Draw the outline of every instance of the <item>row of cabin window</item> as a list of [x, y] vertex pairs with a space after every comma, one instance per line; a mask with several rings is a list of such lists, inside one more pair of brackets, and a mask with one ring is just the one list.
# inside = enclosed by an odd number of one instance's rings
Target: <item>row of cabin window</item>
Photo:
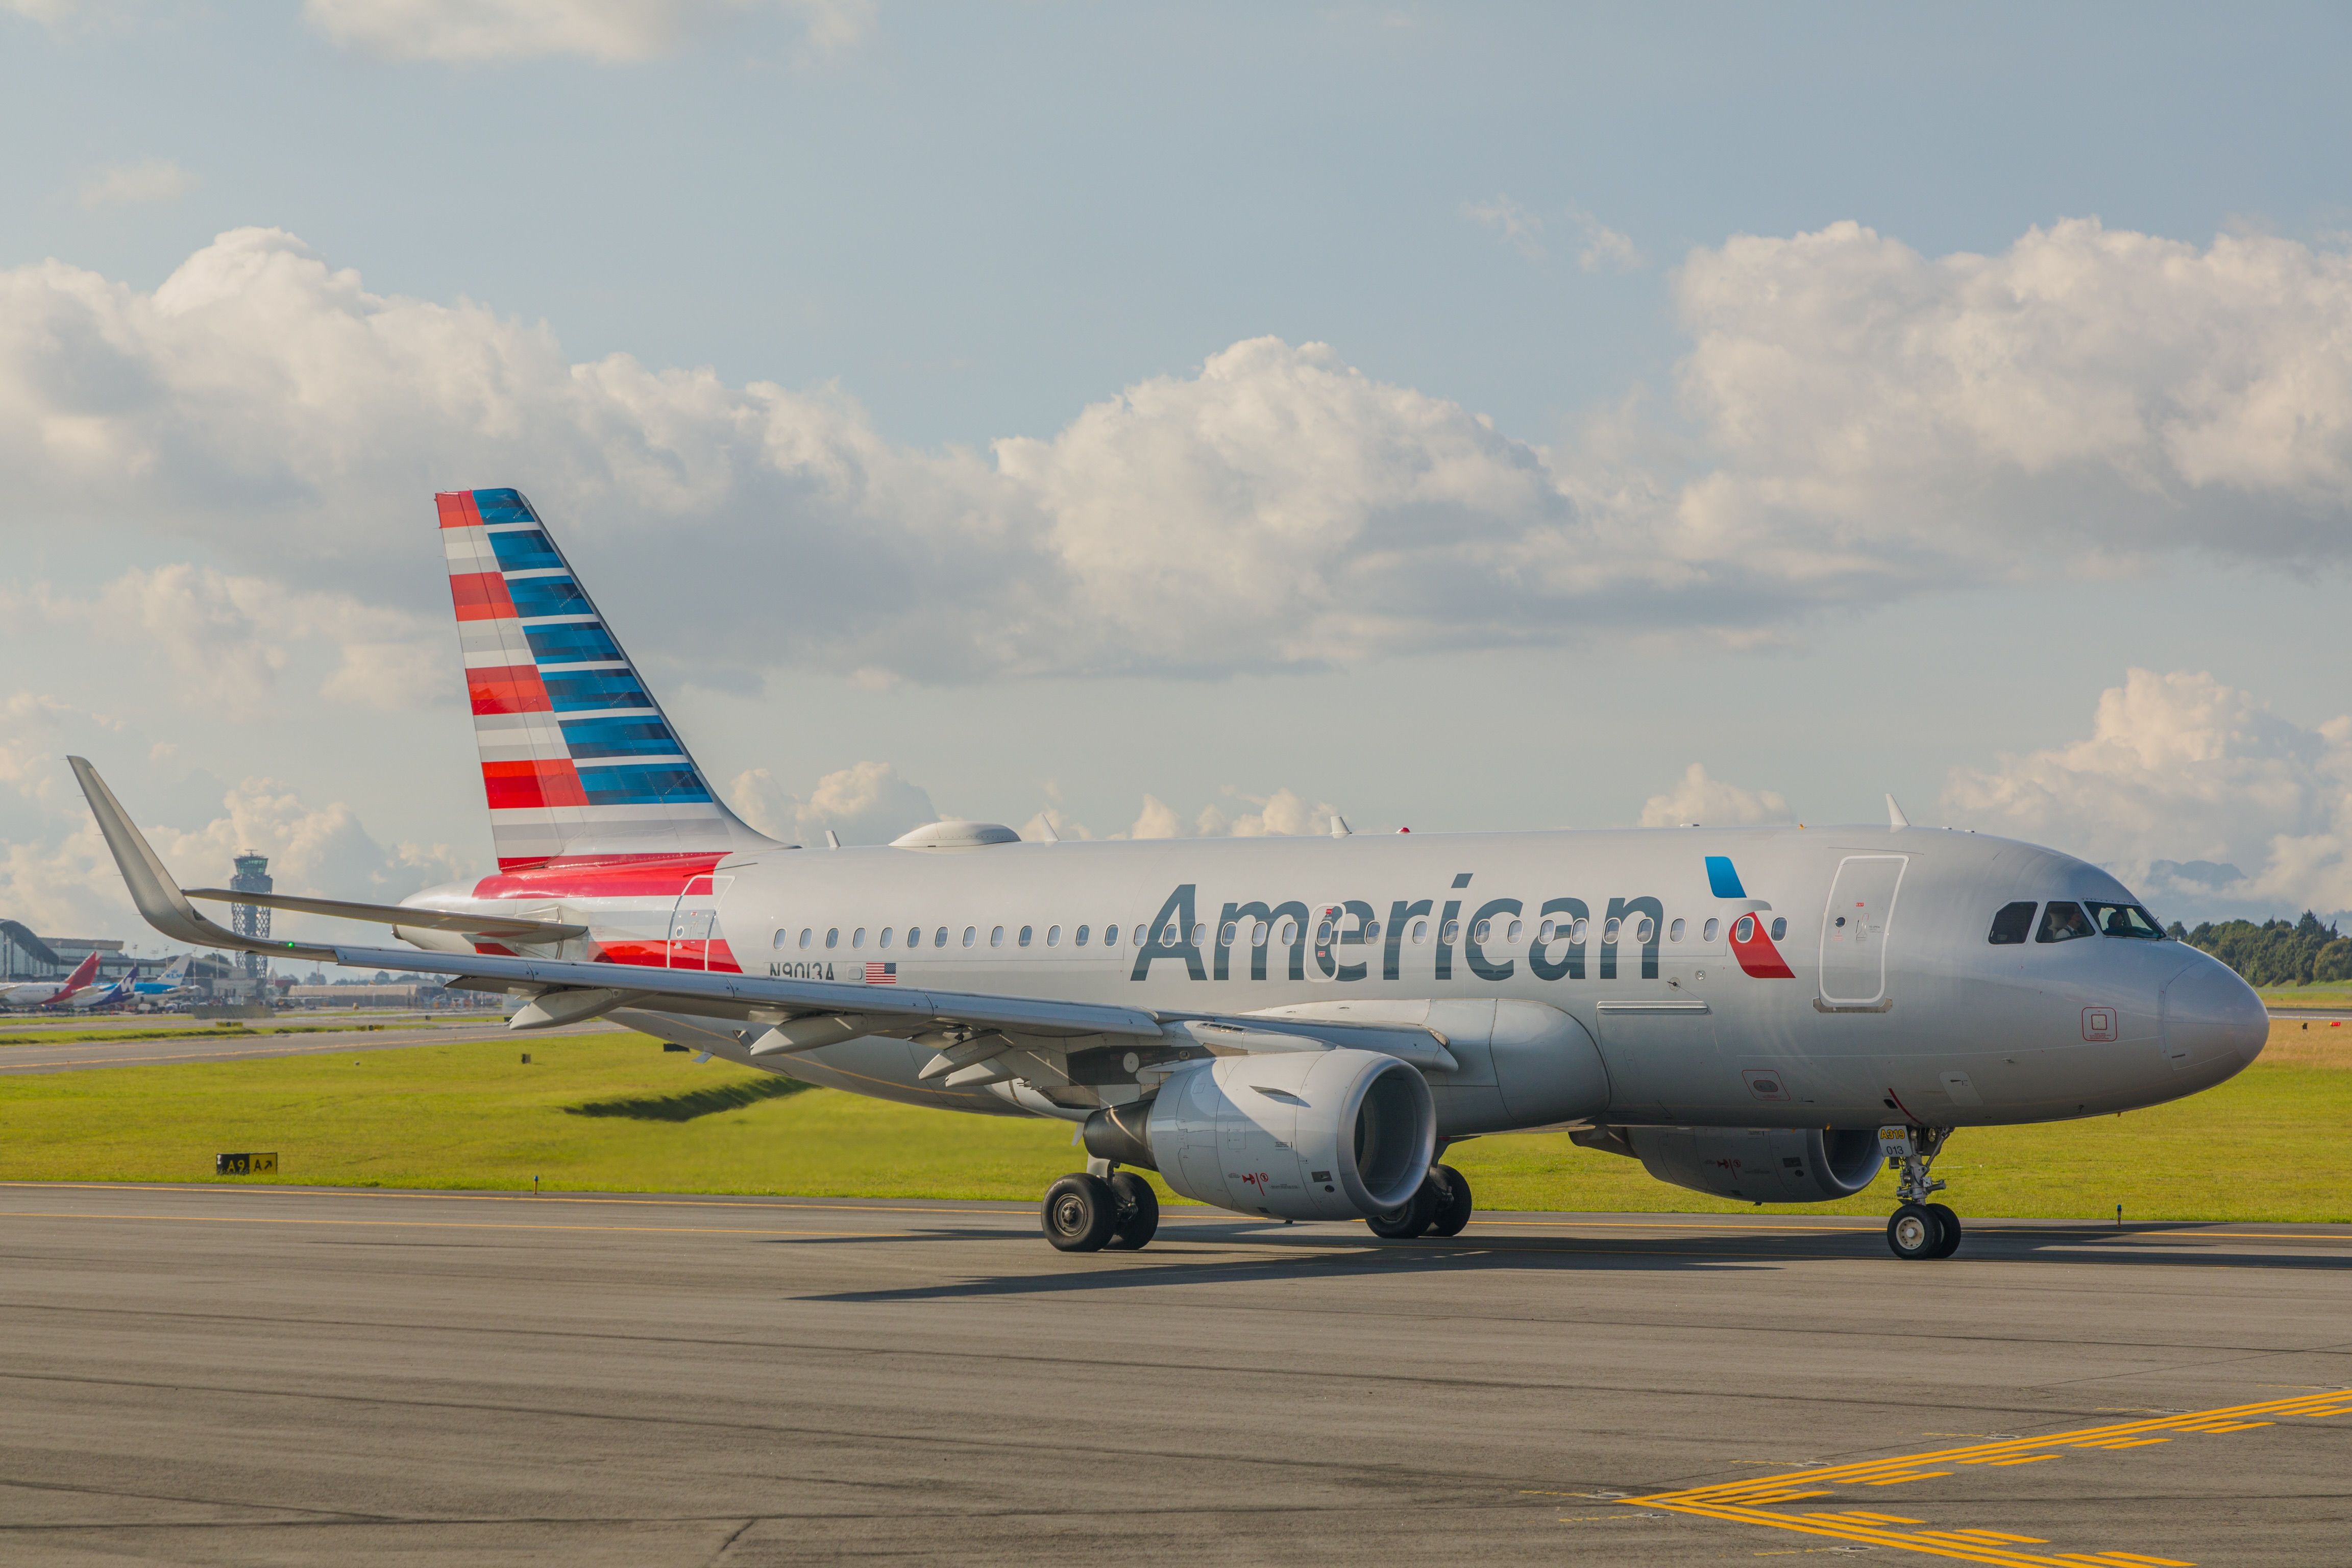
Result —
[[[1581, 944], [1588, 939], [1589, 919], [1578, 918], [1570, 921], [1540, 921], [1536, 933], [1538, 942]], [[1281, 946], [1292, 946], [1299, 938], [1298, 923], [1286, 919], [1277, 929], [1262, 921], [1252, 921], [1248, 945], [1261, 948], [1274, 936]], [[795, 942], [788, 927], [774, 931], [772, 947], [808, 950], [817, 942], [814, 928], [802, 928]], [[1645, 947], [1656, 938], [1656, 925], [1649, 916], [1642, 916], [1633, 925], [1633, 941]], [[1516, 945], [1525, 933], [1525, 922], [1514, 917], [1504, 923], [1500, 937], [1507, 945]], [[1472, 931], [1473, 941], [1482, 945], [1496, 940], [1496, 921], [1477, 921]], [[1183, 928], [1172, 921], [1161, 931], [1160, 945], [1172, 948], [1183, 945]], [[1427, 942], [1432, 921], [1417, 918], [1409, 929], [1410, 941], [1417, 946]], [[1622, 921], [1612, 917], [1602, 924], [1602, 942], [1615, 945], [1622, 935]], [[1460, 941], [1461, 921], [1444, 921], [1438, 940], [1450, 945]], [[911, 950], [925, 946], [925, 929], [910, 926], [904, 931], [904, 944]], [[1239, 922], [1227, 921], [1220, 931], [1221, 945], [1234, 947], [1241, 935]], [[877, 946], [888, 950], [900, 939], [898, 928], [885, 927], [878, 931]], [[1667, 927], [1668, 942], [1685, 941], [1688, 922], [1677, 917]], [[1326, 919], [1317, 926], [1317, 942], [1327, 945], [1335, 938], [1334, 922]], [[1102, 928], [1101, 945], [1118, 946], [1122, 929], [1114, 923]], [[950, 945], [950, 928], [940, 927], [930, 933], [929, 945], [941, 949]], [[1715, 942], [1722, 922], [1711, 917], [1704, 922], [1700, 940]], [[1381, 938], [1381, 921], [1366, 921], [1360, 940], [1370, 943]], [[1089, 946], [1091, 928], [1082, 923], [1072, 932], [1074, 946]], [[1004, 945], [1007, 928], [996, 925], [989, 931], [988, 945], [994, 949]], [[1045, 929], [1045, 946], [1061, 945], [1064, 929], [1055, 924]], [[1034, 927], [1020, 927], [1015, 944], [1025, 949], [1034, 942]], [[842, 932], [835, 927], [824, 931], [823, 948], [838, 949]], [[1206, 946], [1209, 928], [1204, 922], [1192, 927], [1192, 945]], [[862, 950], [867, 939], [866, 928], [856, 928], [850, 933], [849, 947]], [[976, 946], [979, 928], [967, 926], [961, 932], [961, 947]], [[1774, 940], [1786, 938], [1787, 921], [1780, 917], [1770, 923]], [[1133, 928], [1133, 940], [1141, 944], [1148, 936], [1145, 923]]]
[[[2140, 906], [2108, 902], [2061, 900], [2047, 904], [2033, 940], [2041, 943], [2055, 943], [2099, 935], [2153, 941], [2166, 940], [2164, 930], [2152, 915]], [[2022, 945], [2034, 927], [2035, 900], [2025, 900], [2006, 904], [1994, 915], [1988, 939], [1991, 945]]]

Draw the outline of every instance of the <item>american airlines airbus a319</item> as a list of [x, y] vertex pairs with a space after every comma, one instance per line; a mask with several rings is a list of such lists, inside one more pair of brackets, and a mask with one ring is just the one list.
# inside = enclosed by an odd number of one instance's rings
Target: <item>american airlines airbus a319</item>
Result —
[[[1045, 1235], [1063, 1250], [1144, 1247], [1158, 1223], [1150, 1168], [1182, 1196], [1256, 1217], [1367, 1223], [1383, 1237], [1458, 1233], [1472, 1211], [1469, 1184], [1440, 1156], [1477, 1135], [1551, 1127], [1697, 1192], [1760, 1204], [1849, 1197], [1892, 1163], [1900, 1178], [1888, 1243], [1904, 1258], [1949, 1256], [1961, 1234], [1930, 1167], [1956, 1130], [2114, 1113], [2194, 1094], [2242, 1070], [2267, 1039], [2261, 1001], [2221, 963], [2173, 940], [2112, 875], [2062, 853], [1972, 833], [1890, 826], [1398, 835], [1110, 842], [1027, 842], [998, 825], [943, 820], [883, 847], [802, 848], [755, 833], [720, 802], [530, 504], [512, 489], [436, 498], [499, 871], [387, 906], [179, 887], [87, 760], [71, 763], [142, 914], [175, 940], [385, 969], [445, 973], [520, 998], [519, 1031], [604, 1016], [666, 1040], [818, 1085], [942, 1109], [1077, 1122], [1090, 1160], [1044, 1194]], [[384, 923], [410, 948], [245, 941], [196, 911], [194, 899]]]

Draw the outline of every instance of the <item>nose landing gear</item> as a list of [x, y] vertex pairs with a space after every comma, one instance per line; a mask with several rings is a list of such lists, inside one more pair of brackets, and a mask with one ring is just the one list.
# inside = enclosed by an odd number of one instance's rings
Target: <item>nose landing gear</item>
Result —
[[1902, 1203], [1888, 1222], [1886, 1235], [1890, 1249], [1901, 1259], [1948, 1258], [1957, 1250], [1963, 1234], [1959, 1218], [1947, 1205], [1926, 1201], [1948, 1184], [1930, 1175], [1931, 1166], [1949, 1135], [1949, 1128], [1886, 1127], [1880, 1131], [1881, 1147], [1890, 1164], [1899, 1170], [1898, 1195]]

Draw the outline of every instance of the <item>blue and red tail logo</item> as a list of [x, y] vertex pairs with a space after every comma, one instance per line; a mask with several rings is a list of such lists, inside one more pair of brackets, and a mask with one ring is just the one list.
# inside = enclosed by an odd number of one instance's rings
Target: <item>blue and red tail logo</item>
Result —
[[[1793, 971], [1779, 951], [1762, 916], [1751, 910], [1734, 918], [1728, 935], [1732, 952], [1746, 974], [1759, 978], [1794, 978]], [[1718, 899], [1748, 900], [1748, 896], [1729, 857], [1710, 855], [1705, 858], [1712, 893]]]

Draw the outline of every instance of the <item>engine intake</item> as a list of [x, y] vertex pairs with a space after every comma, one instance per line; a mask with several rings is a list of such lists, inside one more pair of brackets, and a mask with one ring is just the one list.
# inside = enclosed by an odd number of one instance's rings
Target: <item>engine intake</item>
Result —
[[1350, 1220], [1400, 1207], [1420, 1188], [1434, 1155], [1435, 1113], [1430, 1089], [1418, 1071], [1393, 1057], [1352, 1048], [1219, 1058], [1177, 1073], [1150, 1102], [1098, 1110], [1085, 1123], [1085, 1145], [1098, 1158], [1160, 1170], [1170, 1187], [1185, 1197], [1238, 1212], [1303, 1220]]
[[1852, 1196], [1871, 1184], [1882, 1163], [1874, 1129], [1806, 1130], [1633, 1127], [1615, 1130], [1654, 1178], [1714, 1195], [1753, 1202], [1800, 1203], [1824, 1202]]

